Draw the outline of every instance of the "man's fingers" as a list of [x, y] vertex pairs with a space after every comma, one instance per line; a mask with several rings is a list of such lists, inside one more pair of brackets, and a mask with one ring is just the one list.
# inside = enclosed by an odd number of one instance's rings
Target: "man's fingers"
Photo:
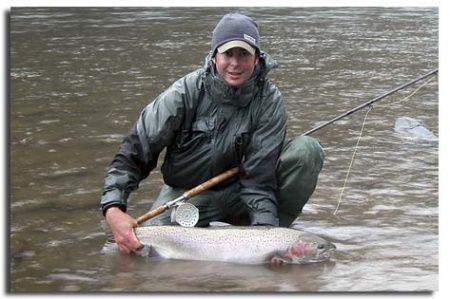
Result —
[[139, 242], [133, 242], [133, 240], [128, 239], [123, 242], [122, 242], [119, 244], [118, 242], [119, 249], [121, 253], [126, 253], [126, 254], [134, 252], [139, 250], [143, 248], [145, 246]]

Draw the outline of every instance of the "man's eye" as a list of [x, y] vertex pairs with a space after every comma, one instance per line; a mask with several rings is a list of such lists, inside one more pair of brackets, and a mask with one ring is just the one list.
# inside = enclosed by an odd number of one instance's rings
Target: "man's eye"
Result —
[[[251, 55], [248, 51], [243, 49], [243, 50], [240, 51], [236, 53], [239, 56], [243, 56], [245, 57]], [[236, 54], [233, 51], [229, 50], [224, 53], [224, 54], [228, 56], [232, 56]]]

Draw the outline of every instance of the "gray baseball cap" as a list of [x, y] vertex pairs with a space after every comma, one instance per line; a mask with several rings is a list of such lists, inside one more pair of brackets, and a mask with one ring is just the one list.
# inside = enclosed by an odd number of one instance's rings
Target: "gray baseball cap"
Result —
[[245, 49], [253, 55], [257, 52], [260, 53], [259, 42], [259, 35], [258, 26], [254, 20], [244, 15], [237, 13], [230, 13], [225, 15], [217, 25], [213, 31], [212, 37], [211, 48], [213, 55], [215, 54], [216, 50], [222, 53], [234, 47], [240, 47]]

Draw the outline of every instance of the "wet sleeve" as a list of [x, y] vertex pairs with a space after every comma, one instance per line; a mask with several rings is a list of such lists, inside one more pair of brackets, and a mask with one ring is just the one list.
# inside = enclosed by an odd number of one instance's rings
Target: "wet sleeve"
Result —
[[181, 79], [172, 86], [146, 107], [142, 112], [137, 122], [124, 138], [105, 176], [101, 201], [101, 207], [104, 215], [109, 207], [116, 206], [122, 210], [126, 211], [128, 197], [130, 193], [138, 188], [140, 182], [148, 176], [151, 170], [156, 167], [159, 155], [163, 149], [172, 143], [181, 126], [186, 98], [185, 85], [184, 80]]
[[109, 167], [104, 180], [103, 193], [101, 203], [103, 214], [105, 214], [107, 209], [113, 206], [119, 207], [122, 211], [126, 212], [127, 200], [130, 193], [138, 188], [139, 182], [146, 177], [152, 169], [156, 167], [156, 162], [159, 156], [157, 155], [148, 160], [144, 151], [145, 147], [142, 142], [137, 131], [137, 122], [130, 131], [126, 135], [120, 145], [118, 151]]
[[276, 88], [268, 97], [267, 102], [262, 105], [263, 109], [256, 123], [255, 129], [241, 169], [241, 198], [248, 208], [252, 225], [269, 225], [278, 226], [276, 191], [278, 187], [277, 184], [276, 169], [278, 160], [286, 133], [286, 127], [287, 117], [281, 93]]

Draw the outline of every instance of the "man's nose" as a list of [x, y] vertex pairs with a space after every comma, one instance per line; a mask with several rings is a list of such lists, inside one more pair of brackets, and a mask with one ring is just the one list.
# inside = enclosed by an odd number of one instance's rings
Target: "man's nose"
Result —
[[230, 64], [233, 65], [239, 65], [239, 57], [237, 56], [232, 56], [230, 59]]

